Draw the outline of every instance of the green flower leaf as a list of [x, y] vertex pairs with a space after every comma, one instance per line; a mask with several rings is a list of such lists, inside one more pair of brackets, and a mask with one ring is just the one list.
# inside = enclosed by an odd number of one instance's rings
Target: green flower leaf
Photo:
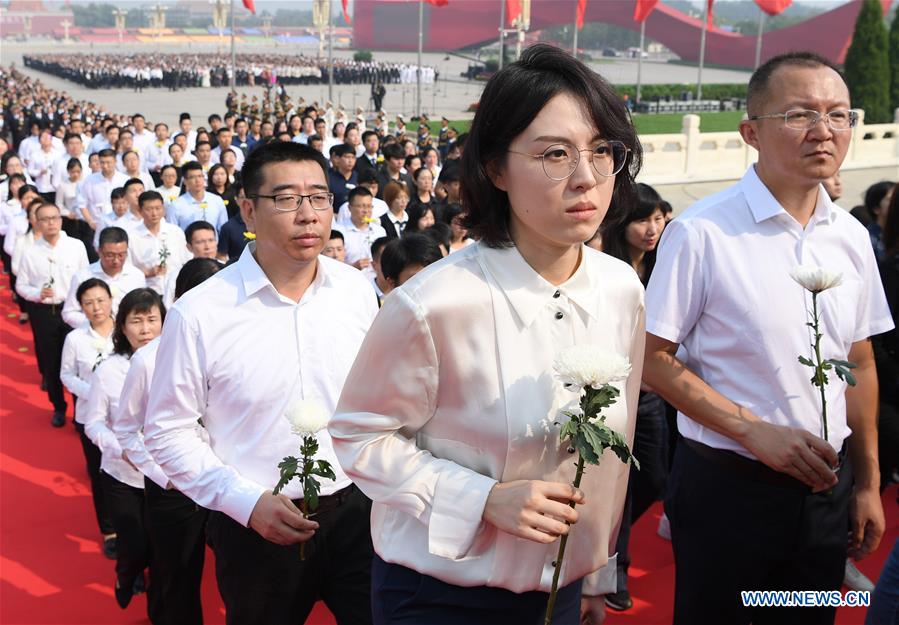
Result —
[[592, 444], [588, 441], [582, 429], [573, 440], [573, 445], [585, 462], [591, 464], [599, 464], [600, 456], [594, 448]]
[[322, 460], [317, 460], [315, 468], [311, 472], [312, 475], [316, 475], [327, 479], [336, 480], [336, 476], [329, 462]]
[[300, 476], [297, 470], [299, 461], [296, 457], [288, 456], [281, 461], [278, 466], [280, 473], [280, 478], [273, 491], [275, 495], [279, 494], [292, 478]]
[[798, 358], [799, 362], [804, 365], [811, 367], [815, 367], [815, 363], [813, 362], [809, 359], [801, 355]]

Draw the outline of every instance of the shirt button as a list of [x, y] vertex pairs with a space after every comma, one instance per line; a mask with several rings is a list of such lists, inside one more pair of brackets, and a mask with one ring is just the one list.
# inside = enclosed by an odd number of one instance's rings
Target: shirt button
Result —
[[553, 298], [559, 298], [561, 294], [559, 290], [556, 290], [553, 295]]
[[555, 315], [555, 319], [559, 320], [563, 319], [564, 316], [562, 312], [557, 312]]

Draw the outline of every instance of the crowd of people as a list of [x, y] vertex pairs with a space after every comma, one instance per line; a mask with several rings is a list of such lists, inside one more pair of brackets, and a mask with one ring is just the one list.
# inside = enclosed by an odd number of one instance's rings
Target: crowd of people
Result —
[[[23, 56], [24, 66], [63, 78], [92, 89], [162, 87], [174, 90], [193, 87], [220, 87], [229, 85], [232, 68], [230, 55], [210, 53], [157, 53], [150, 52], [128, 55], [102, 54], [40, 54]], [[327, 59], [302, 55], [240, 54], [235, 58], [236, 86], [250, 86], [274, 84], [291, 85], [304, 85], [328, 83], [329, 67]], [[334, 84], [411, 84], [418, 81], [418, 65], [337, 58], [332, 63]], [[431, 84], [439, 77], [434, 67], [422, 66], [422, 83]]]
[[[469, 134], [458, 135], [445, 119], [433, 138], [426, 118], [415, 128], [299, 103], [274, 120], [228, 96], [224, 115], [212, 114], [201, 128], [185, 112], [176, 128], [73, 100], [14, 70], [1, 69], [0, 220], [4, 264], [23, 323], [30, 325], [53, 428], [67, 425], [71, 395], [104, 554], [115, 561], [115, 599], [124, 610], [135, 593], [146, 592], [151, 623], [202, 623], [200, 584], [207, 541], [216, 554], [216, 575], [229, 623], [303, 622], [317, 600], [324, 600], [340, 623], [542, 623], [552, 578], [560, 583], [553, 624], [602, 623], [606, 608], [629, 611], [630, 526], [658, 500], [666, 501], [658, 533], [671, 540], [676, 562], [675, 624], [766, 622], [767, 614], [740, 603], [740, 589], [873, 589], [851, 562], [876, 550], [885, 525], [879, 494], [896, 475], [899, 452], [899, 357], [895, 321], [899, 307], [899, 191], [893, 181], [874, 185], [851, 213], [840, 208], [839, 168], [853, 125], [845, 83], [828, 61], [804, 52], [777, 57], [756, 71], [749, 85], [749, 113], [740, 131], [760, 157], [736, 186], [701, 201], [677, 218], [656, 189], [636, 182], [642, 151], [628, 112], [607, 82], [562, 51], [538, 43], [488, 83]], [[624, 435], [640, 465], [627, 467], [610, 452], [573, 488], [573, 447], [559, 440], [558, 421], [575, 396], [553, 380], [553, 359], [562, 347], [581, 344], [622, 355], [630, 364], [605, 422]], [[820, 432], [818, 393], [795, 356], [808, 353], [805, 294], [788, 274], [803, 263], [841, 271], [843, 284], [821, 296], [822, 351], [831, 359], [856, 363], [854, 388], [835, 378], [825, 385], [831, 436]], [[320, 484], [310, 492], [306, 479], [272, 490], [304, 439], [315, 434]], [[833, 605], [777, 614], [791, 622], [833, 623]], [[869, 612], [870, 625], [895, 606], [897, 589], [883, 586]], [[768, 114], [808, 93], [828, 93], [808, 111]], [[328, 414], [328, 430], [304, 430], [303, 419]], [[807, 144], [829, 147], [810, 160], [795, 157]], [[570, 539], [564, 567], [555, 557], [560, 536]]]

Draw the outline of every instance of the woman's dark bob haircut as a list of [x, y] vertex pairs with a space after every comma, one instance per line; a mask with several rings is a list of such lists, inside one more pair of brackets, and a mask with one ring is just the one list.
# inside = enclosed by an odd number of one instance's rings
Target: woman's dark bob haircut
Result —
[[133, 313], [148, 313], [155, 307], [158, 311], [163, 322], [166, 312], [162, 298], [151, 288], [138, 288], [127, 293], [119, 304], [113, 335], [114, 353], [130, 357], [134, 351], [124, 332], [124, 328], [129, 314]]
[[485, 87], [466, 142], [461, 162], [461, 196], [463, 206], [467, 213], [465, 224], [472, 236], [492, 247], [512, 246], [509, 230], [510, 209], [508, 195], [494, 186], [488, 174], [488, 167], [504, 166], [508, 149], [513, 140], [529, 126], [551, 98], [562, 93], [570, 94], [580, 101], [604, 139], [622, 141], [630, 150], [626, 167], [615, 177], [614, 192], [618, 207], [633, 205], [634, 181], [642, 161], [642, 150], [629, 114], [621, 98], [606, 80], [567, 53], [547, 44], [535, 44], [525, 50], [519, 61], [511, 64], [493, 76]]

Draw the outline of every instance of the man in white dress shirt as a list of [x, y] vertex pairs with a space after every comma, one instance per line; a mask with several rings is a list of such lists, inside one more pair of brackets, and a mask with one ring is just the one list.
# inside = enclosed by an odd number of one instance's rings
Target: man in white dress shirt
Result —
[[[893, 325], [866, 232], [849, 214], [831, 202], [820, 183], [835, 174], [849, 149], [856, 118], [843, 77], [830, 62], [812, 53], [798, 52], [774, 57], [755, 71], [748, 85], [748, 118], [739, 125], [744, 140], [758, 151], [758, 161], [737, 184], [694, 205], [667, 226], [647, 293], [646, 383], [679, 408], [678, 427], [683, 437], [674, 461], [666, 499], [676, 564], [674, 623], [687, 625], [752, 623], [832, 624], [835, 607], [769, 608], [759, 610], [743, 606], [740, 590], [840, 590], [847, 554], [860, 559], [876, 549], [884, 530], [877, 452], [877, 380], [869, 337], [889, 330]], [[842, 275], [842, 284], [819, 294], [822, 356], [856, 363], [857, 384], [851, 388], [831, 371], [826, 389], [828, 429], [822, 425], [821, 391], [811, 385], [809, 371], [796, 357], [814, 358], [808, 327], [811, 294], [789, 276], [798, 265], [819, 266]]]
[[373, 197], [370, 191], [366, 187], [358, 186], [350, 191], [348, 198], [350, 217], [350, 223], [333, 227], [343, 232], [346, 255], [345, 262], [355, 267], [363, 272], [369, 280], [374, 279], [375, 273], [371, 265], [372, 261], [371, 246], [376, 239], [386, 236], [386, 231], [372, 217], [373, 207], [372, 203]]
[[38, 148], [30, 150], [28, 166], [28, 171], [41, 195], [46, 201], [51, 202], [55, 200], [55, 189], [52, 178], [53, 168], [61, 153], [56, 150], [52, 142], [53, 135], [50, 130], [46, 128], [40, 131]]
[[189, 259], [183, 231], [176, 225], [166, 222], [164, 218], [165, 211], [162, 197], [157, 191], [144, 191], [138, 199], [143, 222], [132, 229], [130, 235], [129, 255], [132, 263], [145, 275], [147, 286], [161, 295], [165, 295], [167, 283], [176, 279], [180, 267]]
[[154, 142], [155, 134], [146, 128], [146, 120], [142, 114], [138, 113], [132, 116], [133, 138], [133, 147], [141, 154], [142, 158], [146, 154], [148, 147]]
[[228, 219], [227, 210], [222, 199], [217, 195], [206, 191], [206, 177], [200, 163], [190, 162], [183, 166], [183, 182], [187, 192], [168, 205], [166, 218], [169, 223], [175, 224], [184, 230], [192, 223], [196, 221], [206, 221], [214, 225], [218, 232]]
[[133, 289], [146, 287], [146, 279], [142, 272], [132, 265], [128, 260], [129, 237], [125, 229], [118, 227], [109, 227], [100, 232], [99, 239], [99, 260], [78, 272], [72, 282], [62, 310], [62, 319], [74, 329], [86, 323], [87, 319], [76, 297], [78, 288], [82, 283], [90, 278], [99, 278], [109, 286], [112, 297], [112, 313], [114, 317], [122, 298]]
[[[271, 493], [279, 478], [278, 465], [285, 456], [296, 455], [301, 442], [283, 415], [290, 409], [313, 404], [333, 414], [347, 372], [376, 313], [376, 303], [363, 276], [355, 269], [319, 255], [328, 238], [333, 212], [323, 155], [308, 147], [290, 142], [275, 142], [259, 147], [248, 156], [243, 173], [247, 197], [240, 204], [247, 227], [257, 236], [237, 261], [179, 299], [170, 311], [159, 349], [145, 425], [145, 445], [176, 488], [211, 511], [207, 533], [216, 555], [218, 586], [225, 602], [228, 623], [303, 623], [317, 599], [323, 599], [341, 623], [371, 623], [369, 503], [339, 469], [326, 431], [318, 433], [319, 458], [330, 461], [338, 479], [322, 481], [319, 505], [313, 519], [304, 519], [299, 510], [303, 487], [294, 480], [277, 497]], [[200, 440], [193, 430], [199, 417], [210, 434], [210, 443]], [[300, 561], [300, 542], [305, 543], [305, 560]]]
[[147, 146], [144, 153], [148, 170], [158, 181], [162, 167], [172, 162], [168, 150], [170, 143], [168, 126], [164, 123], [157, 123], [154, 129], [155, 137]]
[[123, 187], [128, 180], [128, 176], [116, 170], [116, 156], [114, 151], [110, 149], [104, 149], [99, 154], [101, 172], [93, 173], [85, 179], [79, 198], [78, 208], [87, 208], [89, 216], [88, 224], [94, 231], [102, 223], [101, 216], [112, 211], [111, 194], [113, 189]]
[[54, 408], [51, 424], [55, 427], [61, 427], [65, 424], [66, 402], [60, 376], [61, 359], [65, 338], [71, 329], [61, 317], [62, 305], [69, 291], [71, 283], [78, 272], [88, 266], [88, 259], [84, 245], [80, 240], [68, 237], [62, 230], [62, 218], [58, 207], [52, 204], [45, 204], [37, 209], [35, 216], [41, 228], [42, 235], [23, 255], [16, 282], [16, 290], [19, 295], [33, 304], [28, 308], [34, 324], [36, 348], [40, 352], [48, 396]]
[[81, 163], [83, 172], [89, 172], [89, 159], [83, 148], [83, 142], [80, 135], [70, 133], [65, 136], [64, 142], [66, 150], [62, 155], [58, 157], [53, 166], [51, 173], [51, 179], [54, 189], [58, 189], [64, 183], [69, 180], [67, 168], [69, 162], [72, 158], [76, 159]]

